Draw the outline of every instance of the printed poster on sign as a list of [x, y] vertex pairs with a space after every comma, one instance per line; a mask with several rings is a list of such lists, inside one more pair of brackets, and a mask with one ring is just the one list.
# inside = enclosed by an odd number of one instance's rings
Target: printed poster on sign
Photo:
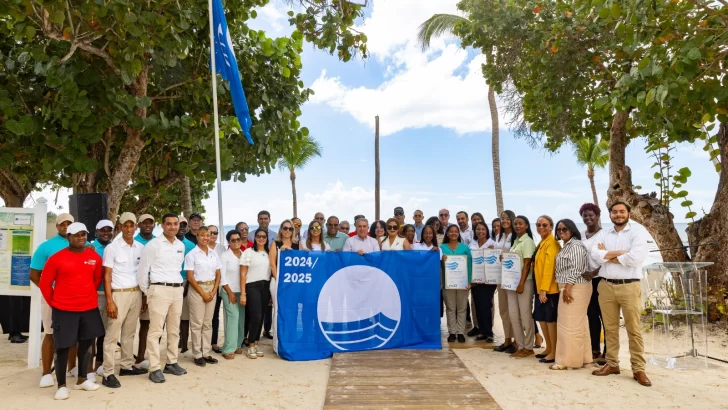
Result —
[[500, 258], [502, 251], [501, 249], [485, 249], [484, 252], [485, 280], [485, 283], [490, 284], [500, 284], [502, 275], [502, 268]]
[[447, 258], [445, 262], [445, 289], [467, 289], [468, 283], [468, 272], [467, 255], [447, 255]]
[[0, 289], [30, 290], [29, 269], [33, 246], [33, 214], [8, 212], [0, 212]]
[[519, 253], [502, 253], [502, 287], [503, 289], [516, 291], [521, 279], [521, 261]]
[[472, 270], [471, 283], [486, 283], [486, 267], [484, 254], [485, 250], [480, 250], [471, 250], [472, 260]]

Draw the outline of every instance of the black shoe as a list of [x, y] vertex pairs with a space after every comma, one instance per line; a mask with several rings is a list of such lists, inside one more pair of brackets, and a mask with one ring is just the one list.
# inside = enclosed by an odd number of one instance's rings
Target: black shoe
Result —
[[475, 337], [476, 342], [477, 341], [484, 341], [488, 342], [490, 340], [492, 343], [493, 337], [489, 336], [479, 335]]
[[133, 376], [138, 375], [145, 374], [149, 371], [146, 369], [138, 368], [134, 366], [133, 366], [129, 369], [120, 369], [119, 375], [122, 376]]
[[246, 337], [243, 342], [243, 344], [245, 347], [249, 347], [248, 339]]
[[451, 342], [455, 342], [456, 338], [455, 334], [449, 334], [448, 339], [447, 337], [447, 341], [451, 343]]
[[[150, 380], [155, 383], [164, 383], [166, 380], [161, 370], [155, 370], [149, 374], [149, 380]], [[165, 370], [166, 372], [166, 367]]]
[[121, 387], [121, 385], [118, 379], [113, 374], [107, 377], [103, 377], [102, 381], [102, 385], [103, 385], [110, 388], [117, 388]]
[[458, 342], [461, 343], [465, 343], [466, 340], [464, 335], [460, 334], [458, 334], [457, 337]]
[[213, 364], [217, 364], [218, 362], [218, 360], [210, 356], [206, 356], [208, 357], [203, 357], [204, 361], [207, 363]]
[[27, 342], [28, 339], [23, 337], [22, 335], [16, 334], [9, 338], [10, 342], [13, 343], [20, 344], [18, 343], [23, 343]]
[[194, 359], [194, 364], [199, 366], [202, 367], [206, 366], [206, 362], [204, 358], [200, 357], [202, 358], [198, 358]]
[[269, 332], [264, 332], [263, 335], [264, 337], [269, 339], [273, 339], [273, 337], [271, 333]]
[[468, 333], [467, 331], [467, 336], [469, 337], [473, 337], [479, 335], [480, 332], [478, 328], [477, 327], [473, 327]]
[[503, 344], [501, 344], [493, 349], [494, 351], [499, 352], [504, 352], [510, 345], [507, 346]]
[[507, 347], [507, 348], [502, 351], [505, 353], [512, 354], [516, 352], [517, 350], [516, 346], [512, 344]]
[[551, 363], [555, 363], [555, 359], [548, 360], [544, 358], [543, 358], [539, 360], [540, 363], [551, 364]]
[[216, 353], [218, 354], [222, 354], [222, 349], [218, 346], [213, 346], [211, 350]]
[[536, 353], [535, 358], [540, 359], [546, 358], [547, 354], [537, 354]]
[[174, 375], [179, 376], [186, 374], [187, 372], [176, 363], [172, 364], [169, 364], [165, 365], [163, 373], [164, 372], [165, 373]]

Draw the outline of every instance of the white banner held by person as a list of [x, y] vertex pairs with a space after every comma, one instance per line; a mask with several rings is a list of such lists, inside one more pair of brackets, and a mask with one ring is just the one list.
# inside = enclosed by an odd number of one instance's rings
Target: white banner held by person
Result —
[[500, 249], [483, 249], [484, 254], [485, 278], [485, 283], [490, 284], [501, 284], [502, 272], [502, 265], [500, 260], [500, 256], [503, 251]]
[[486, 267], [484, 254], [485, 250], [480, 249], [478, 250], [471, 250], [472, 258], [472, 272], [471, 283], [479, 283], [477, 284], [485, 283], [486, 279]]
[[521, 261], [519, 253], [502, 253], [502, 287], [503, 289], [516, 291], [520, 283], [521, 275]]
[[445, 289], [467, 289], [468, 283], [468, 274], [467, 255], [447, 255], [447, 258], [445, 262]]

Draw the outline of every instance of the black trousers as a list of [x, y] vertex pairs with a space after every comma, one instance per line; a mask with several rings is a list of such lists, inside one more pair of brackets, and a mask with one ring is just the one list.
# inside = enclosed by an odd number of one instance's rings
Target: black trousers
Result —
[[216, 300], [215, 305], [214, 312], [212, 320], [212, 326], [211, 345], [217, 345], [218, 341], [219, 323], [220, 323], [219, 316], [220, 308], [222, 300], [221, 295], [220, 297], [220, 292], [217, 292]]
[[[66, 385], [67, 366], [68, 360], [69, 347], [57, 349], [56, 350], [55, 373], [58, 386]], [[77, 363], [79, 376], [86, 374], [86, 370], [88, 365], [88, 361], [90, 357], [90, 348], [93, 342], [92, 338], [91, 340], [78, 340]]]
[[2, 295], [0, 298], [0, 324], [4, 334], [10, 334], [25, 333], [29, 331], [30, 297], [24, 296], [8, 296]]
[[271, 296], [268, 281], [262, 280], [246, 284], [247, 304], [246, 304], [249, 317], [248, 338], [248, 343], [254, 343], [259, 341], [263, 325], [265, 311]]
[[[593, 353], [600, 352], [602, 351], [600, 344], [600, 338], [603, 327], [603, 321], [598, 296], [598, 285], [602, 278], [600, 277], [595, 277], [592, 281], [593, 290], [589, 305], [588, 306], [587, 313], [591, 343], [591, 349]], [[605, 357], [607, 348], [606, 343], [606, 337], [605, 340], [603, 353]]]
[[264, 318], [264, 326], [263, 328], [265, 333], [270, 333], [272, 326], [272, 319], [273, 307], [269, 305], [266, 308]]
[[482, 336], [487, 337], [493, 337], [494, 335], [492, 330], [493, 324], [493, 317], [492, 315], [494, 295], [498, 285], [481, 284], [472, 286], [471, 291], [471, 295], [473, 299], [478, 320], [478, 328]]

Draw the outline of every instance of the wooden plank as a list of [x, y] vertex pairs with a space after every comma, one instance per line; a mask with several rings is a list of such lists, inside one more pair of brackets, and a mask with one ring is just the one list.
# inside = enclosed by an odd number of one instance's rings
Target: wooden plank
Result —
[[451, 350], [447, 348], [439, 351], [391, 350], [335, 354], [332, 361], [324, 408], [328, 410], [345, 409], [401, 409], [436, 410], [456, 407], [462, 409], [501, 409], [492, 397]]

